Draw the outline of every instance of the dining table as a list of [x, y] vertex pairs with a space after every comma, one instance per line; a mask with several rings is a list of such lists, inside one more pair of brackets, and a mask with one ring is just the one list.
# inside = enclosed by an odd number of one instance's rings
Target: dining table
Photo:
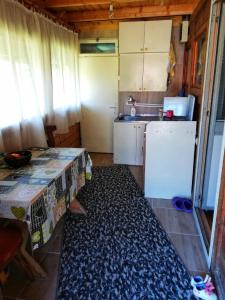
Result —
[[91, 159], [87, 151], [83, 148], [31, 148], [32, 157], [29, 163], [23, 167], [17, 168], [10, 167], [4, 160], [4, 154], [0, 158], [0, 218], [4, 219], [21, 221], [26, 223], [30, 237], [32, 248], [34, 250], [44, 245], [50, 238], [57, 223], [72, 203], [76, 201], [76, 196], [79, 190], [85, 185], [86, 181], [91, 179], [92, 174], [91, 170], [92, 164]]

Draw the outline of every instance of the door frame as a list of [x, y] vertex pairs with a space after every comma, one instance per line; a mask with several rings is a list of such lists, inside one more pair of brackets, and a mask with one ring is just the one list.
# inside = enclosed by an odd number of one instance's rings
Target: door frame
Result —
[[[224, 13], [222, 17], [222, 3], [218, 3], [216, 0], [211, 3], [210, 19], [209, 22], [209, 31], [207, 45], [206, 67], [205, 72], [203, 90], [201, 111], [199, 132], [196, 164], [195, 173], [195, 177], [193, 195], [194, 207], [199, 207], [202, 197], [205, 171], [208, 140], [211, 118], [211, 110], [215, 107], [215, 103], [218, 97], [220, 77], [221, 73], [221, 61], [223, 53], [223, 45], [221, 48], [221, 38], [219, 38], [225, 34], [225, 22]], [[206, 248], [204, 236], [198, 214], [194, 208], [194, 216], [200, 236], [209, 269], [210, 268], [212, 259], [216, 222], [218, 203], [220, 188], [222, 168], [223, 164], [225, 141], [225, 135], [223, 130], [222, 146], [218, 176], [219, 179], [217, 183], [215, 206], [210, 240], [209, 249]]]
[[[116, 77], [117, 85], [117, 96], [114, 103], [108, 107], [112, 110], [114, 110], [114, 120], [117, 115], [118, 115], [119, 101], [118, 93], [119, 89], [118, 78], [119, 67], [118, 52], [115, 54], [80, 54], [79, 57], [79, 73], [80, 71], [80, 60], [86, 58], [91, 58], [91, 59], [95, 58], [99, 58], [99, 59], [103, 58], [116, 59], [117, 65], [117, 79]], [[81, 98], [81, 142], [83, 143], [82, 139], [83, 133], [84, 132], [82, 123], [83, 121], [82, 101], [82, 99]], [[102, 153], [113, 153], [113, 136], [112, 138], [112, 152], [99, 152]], [[107, 41], [109, 42], [111, 41], [116, 42], [117, 40], [108, 39]], [[112, 133], [113, 131], [113, 121], [112, 123]], [[95, 41], [93, 40], [84, 40], [87, 41]], [[102, 40], [100, 41], [104, 41], [106, 40]], [[80, 89], [81, 91], [81, 86]], [[82, 145], [83, 147], [83, 144]]]

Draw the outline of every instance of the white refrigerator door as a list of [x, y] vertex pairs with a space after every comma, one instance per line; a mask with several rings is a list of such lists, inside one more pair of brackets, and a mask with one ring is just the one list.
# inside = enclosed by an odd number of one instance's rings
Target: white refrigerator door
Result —
[[196, 122], [182, 121], [157, 121], [155, 122], [151, 122], [147, 125], [146, 132], [146, 151], [145, 174], [145, 196], [148, 197], [155, 198], [170, 199], [176, 196], [191, 197], [192, 187], [193, 166], [196, 129]]

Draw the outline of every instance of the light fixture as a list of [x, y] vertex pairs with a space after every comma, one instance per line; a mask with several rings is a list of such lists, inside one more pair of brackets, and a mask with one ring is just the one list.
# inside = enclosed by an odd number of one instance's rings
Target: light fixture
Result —
[[109, 8], [109, 17], [111, 20], [114, 16], [113, 3], [110, 3]]

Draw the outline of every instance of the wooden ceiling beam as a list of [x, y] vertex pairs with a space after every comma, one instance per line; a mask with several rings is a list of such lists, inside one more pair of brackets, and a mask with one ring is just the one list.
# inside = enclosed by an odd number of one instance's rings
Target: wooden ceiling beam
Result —
[[113, 1], [107, 0], [43, 0], [43, 5], [47, 8], [70, 8], [83, 7], [85, 10], [85, 6], [96, 5], [108, 5], [111, 3], [119, 3], [117, 4], [123, 3], [127, 3], [127, 4], [131, 3], [140, 2], [139, 0], [111, 0]]
[[196, 9], [200, 1], [201, 0], [193, 0], [193, 11]]
[[[119, 26], [119, 21], [117, 20], [109, 20], [105, 21], [93, 21], [90, 27], [90, 22], [82, 22], [74, 23], [75, 28], [77, 32], [89, 32], [98, 31], [103, 32], [108, 30], [109, 31], [114, 30], [118, 30]], [[173, 16], [171, 18], [173, 22], [173, 27], [178, 26], [180, 25], [182, 20], [182, 16]]]
[[156, 17], [167, 17], [183, 15], [188, 15], [192, 14], [193, 10], [193, 4], [177, 4], [175, 5], [166, 5], [135, 7], [128, 7], [124, 8], [114, 9], [112, 18], [109, 18], [109, 10], [78, 11], [74, 12], [67, 12], [64, 16], [64, 20], [68, 22], [75, 23], [79, 22], [94, 21], [114, 20], [129, 19], [139, 18]]

